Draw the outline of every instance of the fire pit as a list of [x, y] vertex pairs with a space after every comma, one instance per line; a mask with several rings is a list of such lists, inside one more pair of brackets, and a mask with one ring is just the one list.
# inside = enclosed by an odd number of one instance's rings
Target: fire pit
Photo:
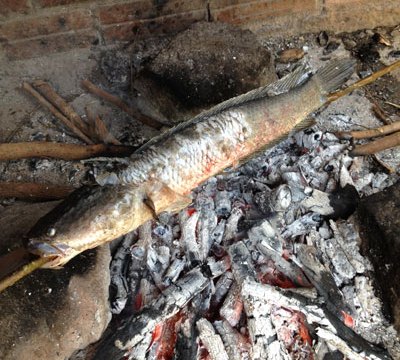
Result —
[[[397, 253], [400, 147], [378, 148], [379, 152], [364, 148], [370, 141], [358, 140], [355, 131], [385, 126], [395, 126], [398, 116], [400, 79], [397, 71], [378, 80], [364, 89], [356, 90], [312, 115], [316, 125], [296, 133], [248, 161], [210, 178], [192, 192], [192, 204], [177, 213], [165, 212], [131, 232], [96, 250], [83, 253], [59, 270], [40, 270], [0, 294], [2, 335], [1, 358], [33, 358], [45, 358], [94, 359], [366, 359], [395, 359], [400, 357], [398, 287], [399, 270], [390, 252]], [[59, 74], [43, 83], [24, 77], [40, 95], [58, 101], [51, 85], [66, 99], [60, 109], [83, 114], [83, 122], [72, 123], [84, 134], [60, 126], [43, 107], [34, 108], [29, 123], [23, 122], [2, 141], [17, 143], [48, 140], [76, 144], [88, 137], [97, 144], [86, 146], [94, 152], [73, 161], [82, 148], [69, 148], [56, 157], [54, 148], [47, 148], [41, 160], [16, 145], [16, 151], [31, 159], [14, 159], [0, 164], [3, 181], [54, 184], [52, 192], [24, 185], [17, 191], [3, 187], [2, 214], [4, 228], [11, 222], [21, 225], [4, 232], [14, 242], [25, 234], [38, 218], [54, 207], [55, 203], [24, 204], [18, 199], [34, 193], [35, 200], [62, 199], [74, 188], [99, 182], [104, 174], [115, 174], [128, 166], [128, 157], [139, 145], [173, 125], [190, 118], [214, 104], [285, 76], [307, 63], [314, 72], [334, 58], [352, 57], [357, 60], [357, 70], [348, 83], [354, 83], [396, 60], [400, 47], [400, 32], [398, 26], [344, 33], [316, 32], [300, 36], [270, 37], [260, 32], [258, 37], [230, 25], [201, 22], [174, 36], [137, 39], [125, 46], [103, 47], [93, 53], [91, 71], [75, 74], [77, 82], [89, 78], [78, 96], [66, 93]], [[0, 253], [5, 254], [19, 245], [4, 241]], [[205, 84], [210, 83], [213, 97], [208, 98]], [[244, 53], [253, 51], [250, 64]], [[379, 216], [386, 205], [393, 209]], [[140, 25], [135, 32], [146, 31]]]

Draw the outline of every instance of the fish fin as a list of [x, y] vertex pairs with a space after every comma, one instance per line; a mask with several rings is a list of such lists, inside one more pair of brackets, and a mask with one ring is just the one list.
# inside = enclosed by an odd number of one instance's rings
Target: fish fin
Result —
[[208, 110], [204, 111], [188, 121], [183, 122], [151, 139], [134, 152], [132, 156], [139, 154], [153, 145], [164, 140], [173, 134], [189, 127], [205, 119], [218, 114], [233, 107], [239, 106], [258, 99], [275, 96], [287, 92], [293, 88], [301, 85], [309, 79], [311, 75], [311, 70], [307, 63], [303, 63], [291, 73], [276, 81], [263, 87], [257, 88], [246, 93], [227, 100], [215, 106]]
[[191, 196], [179, 194], [166, 185], [160, 182], [156, 181], [151, 183], [147, 188], [146, 193], [146, 204], [154, 210], [155, 214], [158, 214], [164, 211], [171, 212], [175, 213], [185, 208], [193, 202]]
[[353, 73], [356, 62], [354, 59], [345, 58], [347, 59], [336, 59], [331, 61], [327, 64], [319, 69], [316, 73], [314, 77], [318, 82], [324, 95], [328, 94], [337, 89], [347, 81]]

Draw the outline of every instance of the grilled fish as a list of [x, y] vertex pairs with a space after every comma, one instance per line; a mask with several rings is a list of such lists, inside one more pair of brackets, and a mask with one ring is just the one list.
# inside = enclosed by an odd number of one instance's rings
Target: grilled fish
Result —
[[275, 144], [291, 132], [309, 126], [308, 115], [327, 103], [327, 95], [344, 83], [353, 73], [354, 61], [346, 59], [332, 61], [320, 69], [313, 75], [304, 64], [291, 74], [271, 85], [254, 90], [244, 95], [229, 100], [170, 130], [151, 140], [141, 148], [131, 157], [130, 164], [125, 170], [115, 174], [105, 174], [97, 179], [99, 186], [79, 189], [37, 223], [27, 236], [27, 249], [38, 256], [53, 258], [45, 267], [54, 267], [62, 265], [81, 252], [112, 240], [133, 230], [162, 211], [179, 211], [191, 202], [190, 191], [210, 177]]

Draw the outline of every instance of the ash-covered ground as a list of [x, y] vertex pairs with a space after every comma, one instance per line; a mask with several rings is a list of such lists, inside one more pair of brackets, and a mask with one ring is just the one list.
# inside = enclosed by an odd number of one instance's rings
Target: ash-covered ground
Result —
[[[121, 358], [124, 354], [133, 359], [173, 358], [224, 359], [266, 358], [271, 359], [324, 359], [334, 355], [351, 359], [400, 358], [400, 344], [397, 331], [384, 315], [384, 306], [377, 295], [373, 266], [366, 256], [361, 255], [357, 221], [353, 215], [359, 199], [381, 191], [399, 181], [400, 148], [385, 150], [373, 156], [349, 157], [353, 143], [336, 138], [337, 131], [371, 128], [382, 125], [370, 108], [376, 101], [390, 119], [396, 120], [398, 109], [387, 103], [400, 104], [400, 71], [376, 81], [366, 89], [358, 90], [313, 115], [317, 125], [298, 133], [246, 163], [212, 178], [193, 192], [193, 205], [176, 215], [162, 214], [157, 219], [112, 244], [110, 303], [114, 318], [94, 351], [99, 359]], [[377, 70], [379, 63], [388, 64], [398, 59], [400, 48], [400, 28], [361, 31], [353, 34], [311, 34], [289, 39], [258, 39], [275, 59], [273, 65], [279, 77], [291, 71], [299, 61], [307, 61], [315, 70], [332, 58], [353, 56], [358, 60], [357, 72], [348, 82], [353, 82]], [[154, 85], [155, 79], [140, 80], [139, 70], [169, 42], [164, 39], [158, 44], [133, 44], [129, 50], [111, 50], [118, 61], [110, 66], [107, 54], [98, 54], [101, 71], [92, 74], [123, 98], [135, 97], [132, 102], [153, 115], [186, 119], [199, 109], [188, 109], [169, 93], [164, 100], [153, 100], [151, 92], [146, 93], [148, 81], [157, 89], [157, 95], [168, 92], [164, 85]], [[114, 161], [67, 162], [58, 160], [36, 159], [0, 163], [1, 181], [31, 181], [79, 186], [93, 181], [92, 173], [116, 166]], [[86, 94], [73, 95], [72, 104], [79, 112], [89, 105], [103, 115], [113, 135], [125, 144], [138, 145], [156, 134], [117, 110]], [[9, 136], [8, 141], [50, 140], [74, 143], [76, 139], [62, 131], [45, 110], [35, 109], [28, 123], [23, 124]], [[294, 47], [303, 56], [287, 63], [279, 62], [279, 52]], [[14, 199], [3, 200], [3, 206], [12, 206]], [[385, 45], [376, 34], [391, 41]], [[129, 87], [136, 80], [136, 93]], [[110, 71], [106, 80], [104, 71]]]

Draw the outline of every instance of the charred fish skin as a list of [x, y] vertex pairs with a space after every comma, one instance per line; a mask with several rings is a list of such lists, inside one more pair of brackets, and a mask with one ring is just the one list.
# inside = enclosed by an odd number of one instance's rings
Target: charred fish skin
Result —
[[[133, 230], [162, 211], [176, 211], [187, 206], [190, 201], [187, 195], [198, 185], [212, 176], [282, 138], [302, 123], [308, 114], [316, 110], [325, 103], [325, 95], [344, 83], [353, 72], [353, 61], [345, 59], [332, 62], [320, 70], [310, 80], [305, 73], [298, 72], [271, 87], [279, 90], [282, 95], [267, 96], [268, 87], [253, 91], [243, 96], [231, 100], [207, 112], [205, 116], [199, 116], [167, 132], [143, 147], [132, 159], [131, 165], [125, 170], [110, 177], [106, 176], [99, 183], [104, 186], [86, 187], [74, 193], [52, 211], [41, 219], [28, 235], [27, 245], [28, 251], [43, 257], [57, 257], [45, 267], [54, 267], [61, 266], [80, 252], [108, 242]], [[298, 87], [299, 81], [306, 81], [305, 84]]]

